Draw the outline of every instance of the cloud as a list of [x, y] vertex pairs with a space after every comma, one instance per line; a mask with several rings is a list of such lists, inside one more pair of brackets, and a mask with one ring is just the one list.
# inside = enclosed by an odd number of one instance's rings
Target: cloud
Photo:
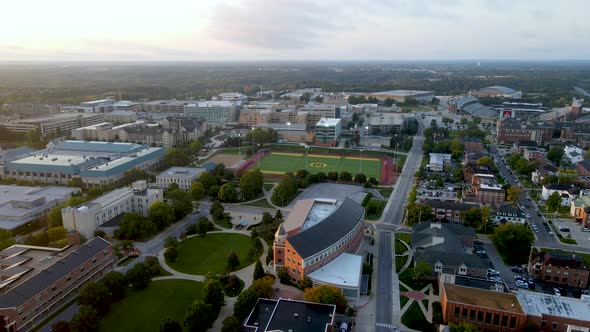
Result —
[[214, 9], [210, 22], [209, 30], [214, 38], [228, 42], [261, 48], [274, 49], [296, 49], [316, 45], [322, 38], [326, 38], [342, 26], [332, 21], [333, 16], [338, 10], [322, 2], [281, 0], [251, 0], [240, 6], [238, 5], [220, 4]]

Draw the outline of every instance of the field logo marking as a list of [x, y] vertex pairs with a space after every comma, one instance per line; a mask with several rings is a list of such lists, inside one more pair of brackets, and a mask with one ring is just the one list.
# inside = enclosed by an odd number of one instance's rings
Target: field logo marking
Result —
[[310, 163], [309, 166], [313, 168], [326, 168], [328, 165], [326, 163], [316, 162], [312, 162], [314, 163]]

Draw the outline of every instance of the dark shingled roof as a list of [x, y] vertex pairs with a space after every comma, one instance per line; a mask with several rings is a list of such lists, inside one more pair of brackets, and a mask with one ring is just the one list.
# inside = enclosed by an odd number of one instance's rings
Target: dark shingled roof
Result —
[[364, 208], [358, 203], [347, 197], [334, 212], [321, 222], [316, 225], [298, 233], [292, 236], [287, 239], [302, 258], [307, 258], [329, 247], [340, 240], [358, 224], [364, 220]]
[[109, 246], [109, 242], [99, 237], [96, 237], [83, 245], [68, 255], [11, 290], [4, 294], [0, 295], [0, 308], [13, 308], [21, 305], [33, 297], [71, 272], [76, 268]]

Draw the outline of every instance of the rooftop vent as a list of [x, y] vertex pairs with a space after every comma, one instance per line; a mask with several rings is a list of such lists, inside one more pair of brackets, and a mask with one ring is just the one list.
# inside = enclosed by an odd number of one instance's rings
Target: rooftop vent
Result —
[[293, 315], [296, 320], [299, 316], [299, 314], [298, 313], [294, 313], [294, 315]]

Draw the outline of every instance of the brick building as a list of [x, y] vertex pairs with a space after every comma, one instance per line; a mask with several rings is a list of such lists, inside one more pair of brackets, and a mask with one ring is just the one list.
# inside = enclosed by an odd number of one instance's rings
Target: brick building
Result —
[[492, 170], [488, 166], [484, 165], [478, 165], [477, 162], [471, 161], [467, 161], [467, 158], [464, 162], [463, 169], [463, 178], [465, 182], [472, 182], [473, 176], [476, 174], [492, 174]]
[[476, 174], [472, 176], [471, 183], [471, 187], [466, 190], [463, 196], [464, 200], [467, 201], [477, 202], [483, 204], [501, 205], [505, 200], [505, 194], [503, 188], [498, 184], [494, 175], [488, 174]]
[[530, 140], [534, 141], [539, 145], [551, 142], [554, 130], [556, 130], [555, 125], [549, 122], [541, 123], [528, 123], [515, 119], [505, 118], [498, 122], [496, 141], [501, 144], [508, 144], [525, 140]]
[[551, 283], [585, 289], [588, 285], [588, 281], [590, 273], [589, 268], [581, 257], [573, 253], [551, 252], [541, 252], [537, 255], [532, 257], [529, 263], [528, 268], [529, 275], [535, 278]]
[[583, 161], [576, 164], [576, 171], [582, 176], [590, 176], [590, 161]]
[[12, 332], [29, 330], [70, 299], [88, 282], [100, 278], [113, 267], [115, 257], [111, 244], [100, 237], [96, 237], [77, 248], [72, 247], [56, 250], [50, 248], [15, 245], [0, 252], [3, 276], [10, 272], [13, 276], [20, 275], [20, 277], [12, 278], [12, 282], [4, 281], [3, 292], [0, 296], [0, 331]]
[[321, 268], [337, 258], [340, 254], [356, 252], [363, 240], [365, 212], [361, 205], [348, 197], [342, 203], [332, 199], [305, 199], [297, 202], [287, 218], [277, 231], [273, 247], [274, 255], [274, 267], [286, 267], [291, 278], [298, 281], [303, 279], [306, 275]]
[[445, 202], [437, 200], [425, 200], [421, 202], [421, 203], [430, 207], [433, 215], [436, 220], [441, 221], [447, 221], [453, 223], [464, 223], [464, 218], [463, 213], [473, 207], [478, 207], [478, 204], [473, 204], [457, 202]]
[[481, 139], [476, 137], [465, 137], [462, 139], [463, 145], [464, 143], [465, 151], [466, 153], [473, 152], [484, 152], [484, 146]]
[[584, 296], [580, 299], [535, 292], [523, 290], [519, 290], [516, 295], [524, 311], [526, 312], [528, 321], [537, 327], [538, 331], [565, 331], [569, 332], [590, 330], [590, 299]]

